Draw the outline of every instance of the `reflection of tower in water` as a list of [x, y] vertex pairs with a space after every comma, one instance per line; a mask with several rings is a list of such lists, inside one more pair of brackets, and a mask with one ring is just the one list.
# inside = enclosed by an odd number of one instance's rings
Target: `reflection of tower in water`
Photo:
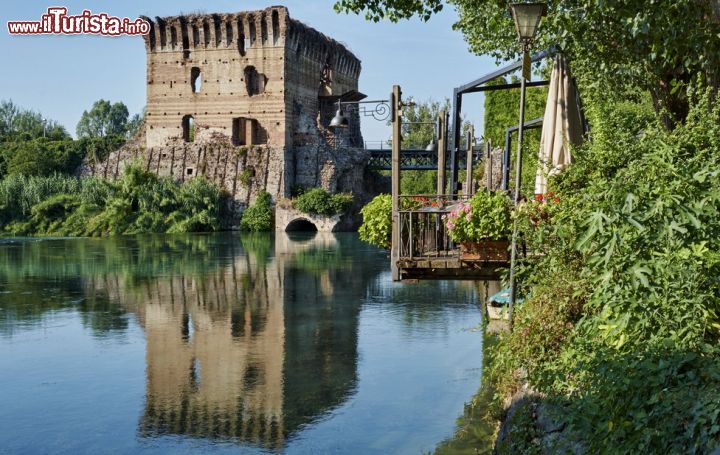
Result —
[[358, 301], [339, 301], [332, 290], [342, 286], [345, 292], [362, 292], [353, 282], [363, 286], [362, 280], [353, 279], [340, 263], [314, 268], [314, 264], [324, 264], [331, 249], [321, 235], [312, 241], [288, 243], [279, 238], [273, 259], [251, 252], [236, 256], [230, 265], [208, 275], [157, 278], [133, 287], [132, 291], [119, 291], [120, 300], [138, 313], [147, 336], [147, 384], [145, 410], [140, 423], [141, 436], [176, 435], [230, 439], [270, 448], [282, 447], [286, 438], [298, 429], [344, 401], [353, 390], [356, 382]]

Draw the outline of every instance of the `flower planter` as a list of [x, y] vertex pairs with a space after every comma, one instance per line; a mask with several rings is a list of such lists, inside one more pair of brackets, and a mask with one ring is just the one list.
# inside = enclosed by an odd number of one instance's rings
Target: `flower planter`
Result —
[[508, 240], [483, 240], [472, 242], [462, 242], [460, 245], [461, 259], [466, 260], [499, 261], [510, 261], [510, 253], [509, 249], [510, 243]]

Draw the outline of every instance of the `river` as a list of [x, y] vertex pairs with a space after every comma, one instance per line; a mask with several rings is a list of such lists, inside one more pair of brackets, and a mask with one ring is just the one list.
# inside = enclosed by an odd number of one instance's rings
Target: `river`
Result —
[[0, 452], [23, 453], [340, 453], [429, 454], [454, 435], [456, 422], [480, 385], [483, 340], [476, 284], [465, 282], [428, 282], [401, 284], [392, 282], [387, 253], [360, 242], [355, 234], [242, 235], [226, 234], [162, 235], [92, 239], [0, 239]]

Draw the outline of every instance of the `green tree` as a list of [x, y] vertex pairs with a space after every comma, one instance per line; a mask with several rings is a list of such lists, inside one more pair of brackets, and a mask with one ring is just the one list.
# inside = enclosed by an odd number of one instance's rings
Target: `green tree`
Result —
[[124, 103], [120, 102], [112, 104], [108, 101], [102, 99], [95, 102], [89, 111], [84, 111], [77, 126], [76, 133], [79, 138], [86, 137], [104, 137], [110, 135], [114, 135], [125, 136], [129, 127], [128, 123], [129, 113], [127, 108]]
[[[548, 13], [539, 30], [534, 48], [540, 49], [555, 45], [568, 56], [578, 77], [586, 89], [602, 90], [612, 86], [615, 92], [639, 87], [651, 94], [657, 112], [662, 114], [665, 127], [672, 128], [687, 117], [688, 109], [688, 86], [693, 79], [703, 78], [717, 89], [720, 81], [720, 0], [562, 0], [548, 3]], [[493, 55], [500, 60], [518, 57], [519, 49], [516, 34], [505, 0], [450, 0], [459, 13], [459, 20], [454, 27], [463, 33], [473, 53]], [[417, 16], [424, 20], [442, 9], [442, 0], [338, 0], [335, 5], [336, 11], [364, 13], [366, 18], [376, 21], [383, 19], [394, 21]]]
[[[450, 113], [451, 109], [450, 100], [446, 98], [442, 102], [429, 99], [404, 108], [403, 114], [402, 137], [402, 149], [425, 149], [430, 142], [437, 144], [437, 129], [436, 124], [441, 110]], [[401, 189], [401, 194], [435, 194], [437, 189], [437, 171], [406, 170], [402, 172]], [[462, 138], [471, 127], [469, 122], [463, 121]]]
[[70, 137], [66, 130], [56, 122], [51, 120], [45, 119], [40, 113], [23, 109], [14, 104], [11, 100], [0, 102], [0, 142], [19, 140], [30, 140], [44, 137], [54, 140], [60, 140], [69, 139]]
[[127, 127], [126, 134], [127, 138], [131, 138], [136, 134], [144, 120], [146, 112], [146, 108], [143, 108], [143, 112], [133, 115], [128, 122]]
[[[55, 173], [72, 173], [80, 164], [84, 155], [84, 151], [78, 142], [70, 140], [54, 141], [42, 138], [34, 140], [4, 143], [3, 154], [6, 160], [6, 175], [19, 174], [30, 176], [46, 176]], [[0, 172], [4, 171], [0, 165]]]

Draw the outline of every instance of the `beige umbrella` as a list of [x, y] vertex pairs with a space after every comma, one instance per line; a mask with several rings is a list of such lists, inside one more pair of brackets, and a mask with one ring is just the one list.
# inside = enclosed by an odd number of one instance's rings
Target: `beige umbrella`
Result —
[[568, 66], [562, 55], [557, 55], [550, 80], [547, 102], [543, 120], [538, 169], [536, 179], [535, 194], [545, 194], [547, 190], [547, 177], [554, 175], [569, 165], [572, 161], [570, 146], [575, 146], [581, 144], [583, 132], [582, 122], [578, 106], [576, 88], [570, 75]]

